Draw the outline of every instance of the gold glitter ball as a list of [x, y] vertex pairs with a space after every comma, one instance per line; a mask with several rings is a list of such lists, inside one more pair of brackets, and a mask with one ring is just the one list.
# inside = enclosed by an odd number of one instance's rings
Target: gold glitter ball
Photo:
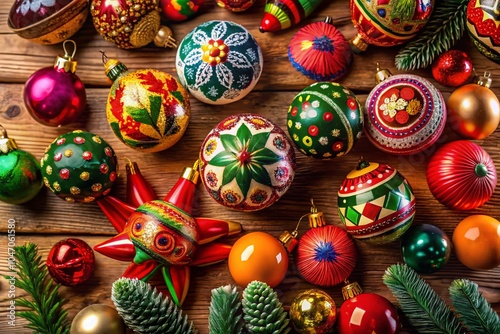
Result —
[[75, 186], [72, 186], [70, 189], [71, 194], [76, 195], [80, 193], [81, 192], [79, 188]]
[[51, 166], [49, 165], [47, 165], [46, 168], [46, 173], [47, 175], [51, 175], [53, 170]]
[[61, 187], [59, 183], [57, 181], [53, 183], [53, 187], [55, 191], [61, 191]]
[[87, 172], [85, 171], [80, 174], [80, 179], [84, 181], [85, 181], [89, 180], [90, 176], [91, 175]]
[[73, 151], [69, 149], [68, 149], [64, 151], [64, 156], [69, 158], [70, 157], [73, 155]]

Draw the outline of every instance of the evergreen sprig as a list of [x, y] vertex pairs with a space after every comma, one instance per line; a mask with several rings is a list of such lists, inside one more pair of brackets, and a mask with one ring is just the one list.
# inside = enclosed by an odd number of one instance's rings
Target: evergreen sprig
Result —
[[469, 0], [449, 0], [445, 1], [438, 1], [429, 20], [422, 30], [418, 33], [418, 37], [404, 46], [398, 53], [395, 58], [395, 65], [400, 70], [413, 70], [427, 67], [432, 64], [433, 60], [442, 53], [450, 49], [461, 37], [465, 28], [466, 14], [466, 10]]
[[473, 333], [496, 334], [500, 334], [500, 319], [497, 313], [492, 309], [490, 305], [479, 292], [477, 284], [467, 279], [457, 279], [452, 282], [449, 288], [450, 295], [455, 308], [455, 312], [459, 314], [459, 320], [464, 323], [468, 330]]
[[[16, 261], [15, 271], [17, 276], [15, 280], [15, 286], [25, 291], [30, 295], [32, 300], [24, 298], [20, 298], [16, 300], [16, 306], [24, 307], [30, 309], [27, 311], [21, 311], [16, 314], [27, 320], [29, 324], [25, 326], [36, 333], [47, 334], [69, 334], [69, 326], [67, 320], [67, 311], [62, 308], [66, 301], [60, 297], [58, 292], [60, 285], [55, 283], [48, 273], [47, 269], [39, 254], [37, 244], [29, 243], [22, 246], [13, 247], [15, 252], [14, 257]], [[9, 279], [8, 275], [3, 277]]]
[[137, 279], [121, 278], [113, 283], [111, 298], [120, 316], [123, 318], [126, 325], [139, 334], [192, 334], [197, 333], [192, 322], [189, 324], [187, 316], [182, 314], [182, 310], [171, 300], [163, 297], [162, 293], [153, 288], [147, 283]]
[[227, 284], [226, 286], [220, 287], [211, 291], [212, 296], [209, 311], [209, 332], [212, 334], [238, 334], [242, 333], [243, 324], [242, 321], [240, 297], [236, 287]]

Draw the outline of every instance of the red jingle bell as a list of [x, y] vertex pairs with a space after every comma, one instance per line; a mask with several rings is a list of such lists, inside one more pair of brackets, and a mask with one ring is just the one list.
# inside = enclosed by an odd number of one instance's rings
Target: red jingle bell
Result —
[[473, 66], [470, 57], [464, 51], [458, 50], [448, 50], [437, 57], [432, 66], [432, 74], [434, 79], [439, 83], [445, 86], [457, 87], [466, 83], [471, 77], [473, 70]]

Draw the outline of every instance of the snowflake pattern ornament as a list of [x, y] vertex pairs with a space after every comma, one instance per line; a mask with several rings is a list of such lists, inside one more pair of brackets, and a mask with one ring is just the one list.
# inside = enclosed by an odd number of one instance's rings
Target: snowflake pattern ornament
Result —
[[205, 103], [218, 105], [231, 103], [240, 100], [250, 92], [259, 80], [262, 71], [263, 59], [261, 48], [249, 31], [242, 26], [233, 22], [216, 20], [203, 23], [187, 34], [180, 44], [176, 56], [176, 68], [179, 79], [194, 97]]

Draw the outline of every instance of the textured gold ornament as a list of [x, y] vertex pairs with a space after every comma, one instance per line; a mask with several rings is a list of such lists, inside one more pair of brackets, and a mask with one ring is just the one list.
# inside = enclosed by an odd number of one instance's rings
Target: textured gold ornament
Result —
[[334, 300], [324, 291], [316, 289], [310, 289], [299, 294], [294, 300], [291, 305], [289, 313], [291, 321], [295, 330], [302, 334], [320, 334], [327, 333], [333, 328], [336, 318], [336, 306]]
[[125, 334], [125, 326], [123, 321], [114, 308], [103, 304], [95, 304], [86, 307], [77, 314], [73, 320], [70, 330], [70, 334]]

